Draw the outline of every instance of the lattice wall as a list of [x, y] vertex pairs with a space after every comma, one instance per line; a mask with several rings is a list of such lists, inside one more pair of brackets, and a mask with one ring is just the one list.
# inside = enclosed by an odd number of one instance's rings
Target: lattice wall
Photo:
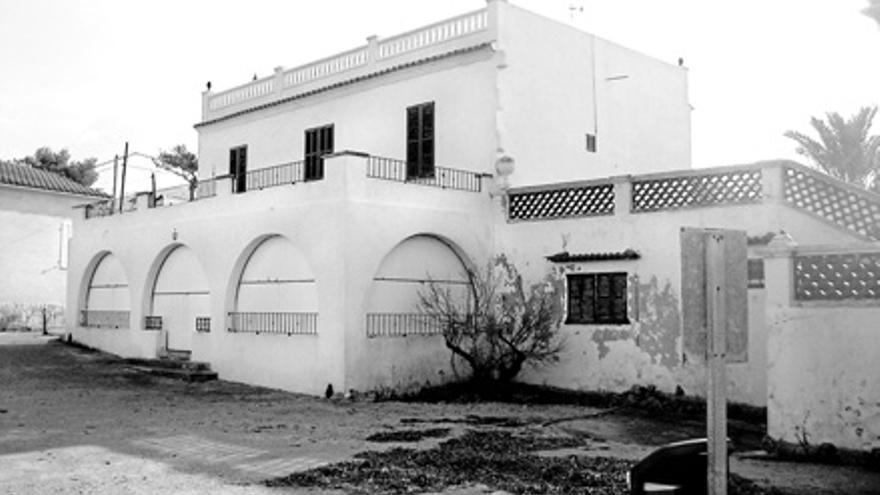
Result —
[[860, 253], [801, 255], [794, 258], [795, 299], [805, 301], [836, 301], [852, 299], [859, 300], [880, 300], [880, 252]]
[[531, 192], [517, 193], [509, 195], [509, 220], [541, 220], [546, 219], [614, 214], [614, 194], [613, 185], [609, 183], [577, 187], [572, 187]]
[[840, 185], [835, 184], [833, 180], [812, 172], [786, 167], [784, 177], [784, 196], [786, 201], [796, 207], [806, 210], [827, 220], [875, 241], [880, 240], [880, 196], [865, 192], [856, 191]]
[[679, 176], [645, 180], [633, 180], [632, 185], [632, 212], [649, 212], [662, 210], [728, 204], [751, 203], [760, 202], [762, 198], [761, 169], [751, 170], [739, 170], [708, 174]]

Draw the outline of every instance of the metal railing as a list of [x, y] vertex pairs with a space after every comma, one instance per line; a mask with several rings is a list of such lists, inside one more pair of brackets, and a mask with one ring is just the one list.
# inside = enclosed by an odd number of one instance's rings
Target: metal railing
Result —
[[366, 318], [366, 332], [368, 338], [385, 337], [396, 337], [442, 335], [443, 329], [440, 322], [433, 316], [417, 313], [367, 313]]
[[94, 328], [129, 328], [130, 311], [108, 310], [80, 310], [80, 326]]
[[229, 312], [228, 317], [228, 331], [235, 333], [262, 333], [292, 335], [317, 335], [317, 319], [318, 313], [314, 312]]
[[198, 182], [195, 193], [195, 200], [216, 196], [217, 183], [217, 179], [206, 179]]
[[482, 192], [482, 179], [486, 174], [457, 169], [433, 166], [433, 174], [429, 176], [409, 176], [407, 172], [407, 161], [375, 156], [370, 156], [367, 161], [367, 177], [416, 184], [448, 189], [476, 192]]
[[246, 172], [246, 191], [257, 190], [278, 186], [300, 182], [304, 180], [304, 161], [297, 161], [253, 170]]
[[162, 316], [150, 315], [145, 317], [144, 329], [148, 330], [162, 330], [163, 326], [163, 320]]

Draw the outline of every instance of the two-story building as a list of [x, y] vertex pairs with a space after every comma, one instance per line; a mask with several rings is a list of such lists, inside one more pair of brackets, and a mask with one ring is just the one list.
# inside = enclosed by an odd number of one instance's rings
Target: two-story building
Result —
[[[204, 91], [199, 132], [200, 183], [196, 200], [170, 205], [143, 193], [122, 207], [105, 203], [87, 207], [72, 242], [68, 307], [74, 339], [123, 356], [150, 358], [177, 351], [210, 364], [222, 378], [321, 395], [329, 383], [337, 391], [409, 388], [453, 379], [455, 370], [436, 328], [417, 311], [418, 292], [429, 279], [453, 287], [466, 283], [465, 267], [478, 267], [494, 255], [505, 254], [531, 279], [553, 269], [566, 280], [565, 350], [558, 364], [524, 372], [523, 380], [580, 389], [623, 390], [638, 383], [705, 394], [705, 349], [698, 346], [706, 324], [683, 317], [697, 290], [681, 281], [689, 252], [681, 227], [720, 227], [744, 230], [749, 238], [749, 263], [733, 268], [751, 287], [739, 307], [748, 306], [748, 362], [730, 365], [732, 400], [760, 405], [771, 403], [793, 374], [768, 342], [783, 332], [777, 286], [773, 295], [763, 267], [768, 244], [782, 229], [800, 244], [846, 243], [850, 252], [870, 252], [880, 236], [880, 199], [790, 162], [774, 162], [701, 170], [690, 169], [690, 116], [686, 68], [662, 62], [498, 0], [489, 0], [483, 9], [387, 38], [372, 37], [361, 47], [219, 92]], [[869, 271], [837, 269], [853, 261], [824, 254], [808, 262], [787, 251], [794, 264], [786, 268], [774, 260], [773, 272], [802, 283], [791, 305], [825, 304], [813, 299], [880, 299]], [[871, 289], [853, 292], [839, 289], [855, 282]]]

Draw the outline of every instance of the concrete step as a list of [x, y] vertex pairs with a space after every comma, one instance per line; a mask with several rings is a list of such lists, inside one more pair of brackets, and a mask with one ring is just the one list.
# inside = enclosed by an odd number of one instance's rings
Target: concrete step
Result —
[[203, 382], [217, 379], [218, 375], [216, 372], [208, 370], [196, 370], [176, 368], [130, 365], [129, 368], [140, 372], [155, 376], [177, 379], [189, 382]]
[[195, 371], [210, 371], [210, 363], [194, 361], [185, 361], [181, 360], [164, 358], [154, 359], [130, 358], [125, 360], [125, 364], [135, 366], [170, 369], [175, 369]]

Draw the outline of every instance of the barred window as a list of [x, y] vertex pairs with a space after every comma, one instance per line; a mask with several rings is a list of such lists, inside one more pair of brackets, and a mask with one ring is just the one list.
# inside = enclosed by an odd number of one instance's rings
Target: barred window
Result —
[[764, 288], [765, 284], [764, 263], [763, 259], [747, 259], [747, 287], [751, 289]]
[[566, 323], [573, 324], [629, 324], [627, 313], [627, 273], [605, 273], [571, 274], [567, 276], [568, 286], [568, 314]]

